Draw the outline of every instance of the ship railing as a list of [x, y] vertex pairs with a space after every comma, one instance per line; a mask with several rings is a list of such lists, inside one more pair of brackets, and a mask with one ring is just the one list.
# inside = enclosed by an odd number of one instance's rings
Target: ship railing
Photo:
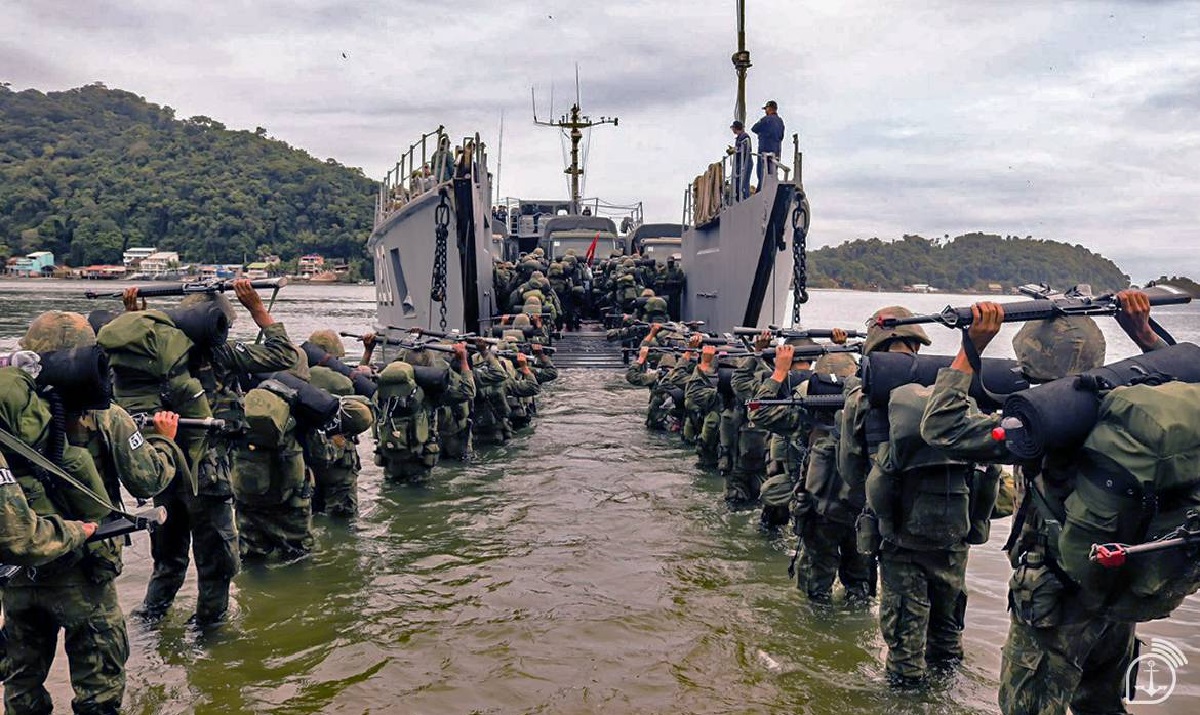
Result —
[[[425, 133], [405, 151], [380, 184], [377, 199], [375, 222], [377, 226], [393, 213], [420, 196], [435, 190], [443, 183], [452, 179], [455, 173], [456, 157], [444, 126], [438, 126], [435, 130]], [[477, 136], [464, 139], [458, 146], [463, 147], [482, 146]], [[472, 165], [479, 163], [469, 154], [465, 155]], [[439, 151], [445, 142], [445, 150]]]
[[792, 167], [783, 164], [774, 153], [751, 153], [743, 168], [732, 153], [728, 153], [718, 161], [710, 164], [703, 174], [698, 175], [684, 191], [683, 226], [698, 226], [708, 224], [717, 218], [723, 210], [749, 198], [754, 192], [753, 186], [757, 173], [757, 165], [760, 158], [764, 163], [764, 175], [773, 175], [781, 181], [788, 181], [793, 172], [799, 172], [801, 154], [796, 148]]

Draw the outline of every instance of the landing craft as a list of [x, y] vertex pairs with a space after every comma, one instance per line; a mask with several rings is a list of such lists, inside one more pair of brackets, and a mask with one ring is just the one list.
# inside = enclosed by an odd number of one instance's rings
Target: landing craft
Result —
[[[409, 147], [381, 182], [376, 203], [375, 227], [367, 245], [374, 255], [378, 315], [376, 331], [393, 338], [408, 328], [487, 330], [504, 303], [493, 282], [493, 260], [514, 260], [539, 247], [553, 260], [572, 250], [581, 257], [591, 249], [598, 260], [647, 248], [655, 261], [678, 255], [687, 280], [681, 306], [683, 320], [703, 322], [709, 330], [799, 322], [799, 308], [805, 301], [805, 243], [809, 220], [808, 202], [801, 184], [801, 156], [795, 134], [790, 160], [769, 153], [760, 157], [764, 167], [761, 189], [741, 198], [734, 190], [733, 161], [729, 155], [710, 165], [685, 191], [683, 217], [677, 225], [644, 223], [641, 203], [624, 206], [581, 197], [583, 168], [580, 147], [585, 131], [602, 124], [618, 125], [617, 118], [584, 116], [578, 95], [570, 110], [558, 119], [534, 123], [559, 129], [570, 142], [568, 198], [560, 200], [507, 199], [492, 207], [493, 177], [489, 170], [487, 149], [478, 134], [453, 142], [442, 126], [424, 135]], [[751, 62], [745, 48], [744, 1], [738, 3], [738, 50], [732, 57], [738, 80], [737, 120], [745, 121], [745, 78]], [[601, 337], [599, 332], [576, 337]]]

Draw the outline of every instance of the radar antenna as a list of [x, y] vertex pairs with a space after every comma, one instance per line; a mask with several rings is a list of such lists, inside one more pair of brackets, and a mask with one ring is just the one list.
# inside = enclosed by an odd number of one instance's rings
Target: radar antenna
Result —
[[601, 117], [594, 120], [582, 113], [577, 73], [577, 97], [568, 114], [564, 114], [557, 119], [539, 120], [536, 111], [536, 99], [534, 103], [534, 125], [559, 128], [571, 140], [570, 163], [564, 171], [570, 178], [570, 212], [574, 215], [579, 214], [581, 203], [580, 180], [585, 171], [580, 162], [580, 142], [584, 137], [583, 130], [606, 124], [618, 125], [618, 117]]

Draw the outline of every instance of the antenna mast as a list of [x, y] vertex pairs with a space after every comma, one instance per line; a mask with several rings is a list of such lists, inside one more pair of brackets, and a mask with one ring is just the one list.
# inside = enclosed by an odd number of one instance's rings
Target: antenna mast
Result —
[[732, 60], [738, 80], [737, 98], [734, 112], [736, 120], [745, 123], [746, 119], [746, 78], [748, 69], [752, 66], [750, 60], [750, 53], [746, 50], [745, 33], [745, 0], [737, 0], [737, 37], [738, 49], [732, 56]]
[[501, 109], [500, 115], [499, 130], [498, 149], [495, 180], [495, 204], [499, 206], [501, 197], [500, 188], [500, 183], [502, 163], [503, 138], [504, 128], [504, 110]]
[[579, 214], [581, 202], [580, 187], [580, 179], [584, 172], [580, 162], [579, 145], [584, 136], [583, 130], [605, 124], [618, 125], [618, 117], [602, 117], [594, 120], [583, 114], [580, 104], [578, 78], [577, 74], [577, 99], [571, 108], [569, 114], [564, 114], [557, 120], [539, 120], [536, 113], [536, 101], [534, 105], [534, 125], [560, 128], [571, 140], [570, 163], [564, 171], [570, 178], [570, 210], [573, 215]]

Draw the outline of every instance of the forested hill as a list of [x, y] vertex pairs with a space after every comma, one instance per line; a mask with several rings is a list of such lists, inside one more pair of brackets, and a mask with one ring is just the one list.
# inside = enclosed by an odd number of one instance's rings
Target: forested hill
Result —
[[821, 248], [809, 254], [810, 286], [896, 290], [915, 284], [927, 284], [940, 290], [987, 291], [990, 284], [999, 284], [1004, 290], [1030, 283], [1046, 283], [1061, 291], [1078, 284], [1087, 283], [1097, 292], [1127, 288], [1130, 279], [1112, 261], [1081, 246], [1052, 241], [972, 233], [952, 239], [931, 239], [907, 235], [898, 241], [886, 242], [876, 238], [852, 241], [838, 246]]
[[275, 253], [287, 260], [310, 251], [359, 263], [366, 259], [364, 245], [372, 222], [374, 184], [358, 170], [320, 159], [266, 136], [266, 130], [233, 131], [205, 116], [176, 120], [173, 109], [152, 104], [133, 94], [96, 84], [61, 92], [13, 91], [0, 84], [0, 242], [0, 252], [22, 254], [37, 250], [52, 250], [58, 262], [78, 266], [99, 263], [119, 263], [126, 246], [151, 246], [179, 252], [183, 262], [240, 262]]

